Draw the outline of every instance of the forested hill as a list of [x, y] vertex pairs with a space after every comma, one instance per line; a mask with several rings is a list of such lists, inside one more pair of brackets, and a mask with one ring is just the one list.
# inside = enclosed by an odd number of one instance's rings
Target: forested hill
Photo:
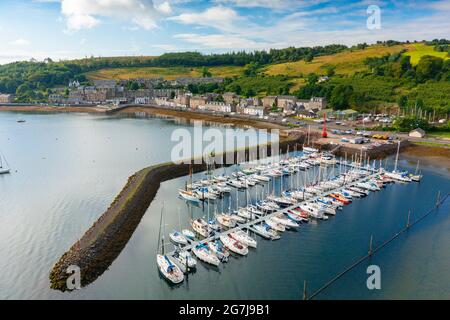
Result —
[[169, 67], [180, 66], [184, 67], [207, 66], [243, 66], [250, 63], [266, 64], [280, 62], [295, 61], [303, 59], [310, 60], [317, 56], [333, 54], [344, 50], [348, 47], [341, 45], [330, 45], [325, 47], [301, 48], [272, 49], [268, 52], [264, 51], [246, 52], [234, 52], [230, 53], [205, 55], [197, 52], [167, 53], [157, 57], [136, 57], [90, 58], [78, 60], [54, 62], [47, 58], [45, 62], [18, 62], [0, 66], [0, 92], [7, 93], [19, 93], [27, 89], [42, 90], [59, 85], [65, 85], [71, 80], [75, 79], [85, 81], [84, 73], [105, 68], [138, 67]]
[[[450, 113], [450, 79], [449, 40], [442, 39], [424, 42], [410, 42], [384, 41], [373, 45], [361, 44], [351, 47], [336, 45], [297, 48], [275, 49], [269, 51], [241, 52], [205, 55], [197, 52], [169, 53], [156, 57], [127, 57], [93, 58], [56, 62], [49, 59], [43, 62], [30, 61], [13, 63], [0, 66], [0, 93], [10, 93], [15, 94], [17, 102], [44, 102], [56, 86], [65, 86], [72, 80], [78, 80], [85, 85], [96, 79], [127, 79], [141, 77], [162, 77], [169, 79], [180, 77], [206, 77], [213, 76], [227, 78], [223, 84], [215, 84], [192, 86], [188, 89], [195, 93], [215, 92], [220, 93], [232, 91], [244, 96], [290, 94], [306, 99], [312, 96], [326, 96], [334, 109], [353, 108], [363, 111], [400, 105], [405, 108], [418, 106], [423, 109], [435, 110], [440, 113]], [[330, 78], [324, 82], [318, 81], [318, 76], [326, 75]]]

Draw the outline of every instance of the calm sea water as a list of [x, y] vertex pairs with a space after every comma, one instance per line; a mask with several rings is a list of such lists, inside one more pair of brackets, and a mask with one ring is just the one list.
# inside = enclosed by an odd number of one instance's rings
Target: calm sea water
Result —
[[[193, 129], [186, 123], [167, 119], [114, 118], [95, 115], [63, 114], [0, 113], [0, 148], [13, 169], [12, 175], [0, 176], [0, 298], [7, 299], [187, 299], [301, 299], [304, 279], [308, 282], [309, 291], [314, 291], [338, 272], [367, 252], [370, 235], [374, 235], [374, 245], [379, 244], [405, 225], [409, 209], [414, 220], [434, 204], [437, 191], [450, 192], [450, 178], [448, 171], [430, 167], [422, 168], [426, 178], [419, 184], [394, 185], [353, 203], [328, 221], [304, 225], [297, 231], [285, 232], [279, 241], [272, 242], [258, 238], [258, 248], [245, 257], [234, 258], [217, 269], [199, 263], [196, 271], [180, 287], [170, 287], [159, 275], [155, 261], [160, 212], [164, 204], [166, 236], [174, 228], [186, 227], [190, 217], [200, 217], [229, 206], [235, 208], [238, 202], [243, 205], [258, 194], [254, 188], [248, 194], [241, 192], [209, 206], [193, 207], [178, 198], [176, 190], [184, 185], [186, 177], [164, 182], [126, 247], [112, 265], [96, 282], [78, 292], [62, 293], [49, 289], [48, 275], [54, 263], [92, 224], [107, 207], [132, 173], [147, 165], [169, 161], [172, 145], [170, 135], [175, 128]], [[323, 299], [358, 298], [367, 299], [450, 298], [450, 200], [445, 205], [364, 264], [347, 274], [317, 298]], [[382, 274], [382, 291], [369, 291], [366, 286], [368, 264], [379, 264]], [[401, 162], [401, 166], [413, 168], [415, 164]], [[280, 181], [276, 181], [270, 188], [280, 189]], [[17, 119], [25, 119], [27, 123], [17, 124]], [[197, 174], [195, 178], [202, 178], [205, 174]], [[227, 174], [238, 168], [230, 167]], [[285, 179], [284, 185], [293, 182]]]

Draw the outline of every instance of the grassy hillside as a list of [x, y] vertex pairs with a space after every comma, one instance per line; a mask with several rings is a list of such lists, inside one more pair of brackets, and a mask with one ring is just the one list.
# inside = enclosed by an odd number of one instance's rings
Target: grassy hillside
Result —
[[[162, 77], [167, 80], [172, 80], [179, 77], [202, 77], [202, 68], [196, 67], [191, 68], [189, 67], [133, 67], [131, 68], [115, 68], [103, 69], [96, 71], [86, 73], [86, 77], [91, 80], [101, 80], [118, 79], [123, 80], [135, 78], [139, 78]], [[209, 67], [208, 69], [211, 73], [213, 77], [231, 77], [240, 75], [245, 67], [233, 66], [221, 66], [219, 67]]]
[[321, 56], [315, 58], [310, 62], [301, 61], [275, 64], [269, 66], [265, 68], [264, 72], [269, 75], [286, 75], [292, 77], [297, 77], [302, 74], [306, 75], [311, 73], [324, 74], [326, 73], [327, 66], [334, 65], [336, 74], [347, 75], [353, 74], [359, 71], [367, 70], [367, 66], [364, 65], [364, 60], [368, 57], [380, 57], [386, 54], [394, 53], [402, 51], [403, 49], [410, 50], [414, 49], [412, 45], [404, 44], [406, 45], [397, 45], [389, 47], [388, 46], [378, 45], [369, 47], [363, 50], [347, 50], [343, 52], [332, 55]]
[[413, 65], [417, 65], [421, 57], [425, 55], [429, 55], [438, 57], [444, 59], [449, 59], [448, 53], [446, 52], [439, 52], [435, 51], [433, 46], [429, 46], [422, 43], [416, 43], [418, 44], [413, 44], [411, 49], [406, 53], [404, 54], [411, 57], [411, 64]]

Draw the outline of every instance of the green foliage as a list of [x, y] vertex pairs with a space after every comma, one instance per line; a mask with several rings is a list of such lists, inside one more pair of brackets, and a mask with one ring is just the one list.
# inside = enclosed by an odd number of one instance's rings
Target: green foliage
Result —
[[430, 127], [427, 120], [421, 118], [415, 117], [400, 117], [396, 119], [395, 119], [392, 127], [396, 130], [402, 132], [408, 132], [415, 129], [420, 128], [426, 131], [430, 129]]
[[403, 95], [402, 95], [398, 98], [397, 103], [400, 108], [404, 108], [406, 107], [408, 103], [408, 99], [407, 96]]
[[247, 96], [249, 92], [254, 95], [274, 95], [283, 94], [290, 91], [288, 90], [292, 85], [288, 82], [289, 78], [282, 76], [265, 76], [247, 77], [243, 76], [234, 80], [229, 84], [225, 86], [225, 91], [235, 92], [237, 94], [247, 93]]
[[141, 85], [137, 82], [131, 81], [129, 82], [128, 82], [126, 86], [128, 90], [132, 90], [135, 91], [141, 88]]
[[208, 68], [207, 67], [203, 67], [202, 70], [202, 76], [205, 77], [212, 77], [212, 75]]
[[427, 55], [422, 57], [421, 58], [416, 68], [416, 77], [419, 82], [424, 82], [427, 80], [433, 79], [438, 80], [440, 77], [443, 65], [443, 59], [436, 57]]
[[329, 102], [331, 107], [336, 110], [343, 110], [348, 108], [350, 104], [350, 99], [352, 95], [354, 90], [352, 86], [350, 85], [346, 85], [340, 84], [335, 87], [334, 88], [331, 94], [331, 97]]

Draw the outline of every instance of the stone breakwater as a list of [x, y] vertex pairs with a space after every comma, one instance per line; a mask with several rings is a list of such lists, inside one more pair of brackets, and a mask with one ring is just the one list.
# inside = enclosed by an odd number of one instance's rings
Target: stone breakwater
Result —
[[[206, 171], [206, 163], [189, 165], [190, 159], [185, 164], [166, 163], [145, 168], [137, 172], [129, 178], [125, 186], [110, 206], [81, 238], [60, 258], [51, 271], [49, 276], [52, 290], [69, 291], [66, 285], [67, 278], [71, 275], [67, 273], [69, 266], [74, 265], [79, 267], [81, 272], [81, 286], [85, 287], [94, 281], [106, 271], [123, 249], [131, 237], [156, 194], [162, 182], [179, 177], [189, 175], [190, 166], [194, 172]], [[295, 146], [303, 144], [305, 140], [305, 135], [298, 134], [287, 138], [280, 142], [280, 152], [286, 152], [288, 148], [292, 151]], [[245, 159], [238, 160], [238, 150], [232, 152], [236, 162], [242, 162], [250, 157], [250, 153], [260, 158], [272, 155], [270, 148], [263, 148], [268, 151], [264, 154], [259, 154], [256, 148], [247, 149], [240, 153], [245, 154]], [[229, 157], [229, 153], [224, 153], [215, 157], [222, 157], [222, 164]]]

